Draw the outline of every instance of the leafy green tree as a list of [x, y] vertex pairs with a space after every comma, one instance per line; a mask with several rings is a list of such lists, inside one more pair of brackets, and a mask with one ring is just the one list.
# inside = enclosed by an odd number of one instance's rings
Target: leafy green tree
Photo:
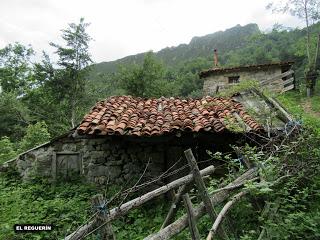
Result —
[[45, 122], [37, 122], [36, 124], [28, 126], [26, 134], [21, 141], [19, 150], [20, 152], [25, 151], [43, 143], [47, 142], [50, 138], [50, 135], [48, 131], [47, 126]]
[[54, 65], [47, 54], [44, 53], [43, 56], [42, 61], [34, 64], [34, 75], [37, 80], [37, 86], [34, 88], [26, 95], [22, 99], [23, 103], [29, 107], [32, 117], [33, 122], [38, 122], [45, 121], [48, 126], [48, 130], [52, 136], [56, 136], [60, 135], [70, 129], [69, 119], [67, 118], [70, 111], [68, 107], [67, 100], [54, 91], [57, 87], [53, 85], [57, 77], [60, 76], [63, 70], [55, 68]]
[[56, 48], [56, 54], [58, 55], [59, 59], [57, 63], [60, 68], [56, 73], [53, 79], [51, 79], [50, 84], [52, 91], [61, 102], [65, 106], [67, 110], [64, 114], [70, 119], [70, 124], [73, 128], [76, 124], [79, 113], [82, 115], [81, 109], [83, 108], [81, 104], [85, 98], [85, 94], [86, 76], [90, 70], [89, 66], [92, 62], [89, 50], [89, 43], [92, 39], [86, 31], [87, 27], [91, 24], [85, 23], [83, 18], [81, 18], [79, 24], [71, 23], [67, 29], [62, 30], [62, 37], [65, 42], [65, 46], [59, 45], [51, 42], [50, 45]]
[[35, 54], [31, 46], [25, 46], [21, 44], [16, 42], [17, 43], [7, 45], [7, 46], [0, 50], [0, 85], [4, 92], [9, 92], [14, 91], [18, 93], [18, 95], [25, 94], [27, 90], [31, 88], [34, 81], [32, 72], [32, 68], [31, 57]]
[[4, 162], [9, 160], [15, 157], [17, 154], [15, 150], [14, 145], [10, 140], [8, 137], [2, 137], [0, 140], [0, 164], [4, 163]]
[[30, 112], [28, 108], [15, 93], [11, 92], [3, 92], [0, 96], [0, 137], [8, 136], [11, 140], [16, 141], [20, 140], [23, 135], [24, 135], [26, 126], [29, 124], [32, 119]]
[[147, 97], [158, 97], [168, 95], [172, 92], [172, 84], [165, 79], [165, 73], [166, 71], [162, 63], [157, 60], [152, 52], [148, 52], [145, 56], [144, 60], [142, 65], [133, 65], [126, 68], [122, 65], [116, 77], [120, 78], [120, 85], [126, 92], [126, 93], [134, 96]]
[[[316, 71], [316, 64], [318, 52], [318, 45], [315, 50], [312, 44], [311, 37], [311, 26], [310, 28], [311, 23], [316, 23], [320, 18], [320, 0], [288, 0], [279, 4], [270, 3], [267, 8], [271, 9], [276, 12], [281, 12], [285, 13], [288, 12], [292, 15], [304, 20], [306, 27], [306, 52], [308, 61], [305, 72], [306, 72], [306, 80], [308, 96], [312, 95], [313, 90], [315, 85], [315, 79], [318, 75]], [[319, 42], [320, 40], [320, 34], [319, 36]]]
[[306, 47], [307, 55], [310, 67], [313, 63], [313, 60], [311, 54], [311, 34], [310, 23], [312, 22], [314, 23], [320, 19], [319, 11], [320, 7], [320, 1], [318, 0], [288, 0], [280, 5], [278, 4], [271, 3], [266, 7], [276, 12], [280, 12], [284, 13], [288, 12], [292, 15], [304, 20], [306, 25]]

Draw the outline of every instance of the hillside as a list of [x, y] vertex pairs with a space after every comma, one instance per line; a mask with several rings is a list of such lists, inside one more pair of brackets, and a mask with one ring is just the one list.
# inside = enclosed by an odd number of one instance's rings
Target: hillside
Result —
[[[189, 44], [181, 44], [175, 47], [167, 47], [155, 53], [157, 57], [163, 61], [168, 67], [174, 67], [185, 61], [194, 59], [198, 57], [208, 58], [212, 58], [214, 48], [218, 49], [222, 53], [230, 51], [232, 49], [239, 49], [246, 45], [249, 36], [251, 36], [260, 32], [259, 28], [257, 24], [250, 24], [243, 26], [238, 25], [224, 31], [220, 31], [200, 37], [193, 37]], [[134, 55], [125, 57], [114, 61], [98, 63], [94, 67], [94, 73], [108, 73], [115, 72], [119, 64], [129, 65], [134, 63], [138, 64], [142, 62], [145, 53], [141, 53]]]

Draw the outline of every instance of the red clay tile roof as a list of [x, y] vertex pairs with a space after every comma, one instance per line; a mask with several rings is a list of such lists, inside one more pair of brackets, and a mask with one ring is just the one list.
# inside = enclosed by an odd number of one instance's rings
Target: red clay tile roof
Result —
[[254, 65], [238, 66], [234, 67], [218, 68], [220, 67], [213, 68], [203, 71], [201, 71], [199, 75], [201, 79], [202, 78], [207, 77], [207, 76], [216, 74], [232, 72], [245, 71], [258, 70], [267, 69], [273, 67], [289, 67], [293, 65], [295, 63], [291, 61], [287, 61], [289, 62], [280, 62], [274, 63], [260, 64]]
[[145, 99], [128, 96], [115, 96], [99, 102], [91, 109], [90, 113], [86, 115], [77, 129], [78, 134], [83, 135], [124, 135], [147, 136], [157, 136], [177, 131], [188, 131], [197, 132], [201, 131], [214, 132], [220, 132], [226, 129], [232, 123], [236, 123], [242, 126], [246, 125], [247, 130], [251, 128], [255, 131], [263, 129], [253, 118], [246, 113], [243, 106], [238, 102], [232, 99], [209, 97], [198, 99], [161, 98], [157, 99]]

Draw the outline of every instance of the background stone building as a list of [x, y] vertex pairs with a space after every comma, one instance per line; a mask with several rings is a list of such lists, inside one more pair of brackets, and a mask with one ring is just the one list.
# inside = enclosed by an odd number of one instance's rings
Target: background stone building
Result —
[[280, 91], [293, 89], [294, 85], [294, 78], [292, 68], [293, 62], [281, 62], [277, 63], [272, 63], [255, 65], [232, 67], [228, 67], [224, 68], [216, 67], [200, 72], [200, 78], [204, 78], [204, 83], [203, 90], [205, 95], [210, 95], [218, 93], [218, 92], [242, 81], [247, 80], [254, 80], [258, 81], [262, 85], [273, 91]]

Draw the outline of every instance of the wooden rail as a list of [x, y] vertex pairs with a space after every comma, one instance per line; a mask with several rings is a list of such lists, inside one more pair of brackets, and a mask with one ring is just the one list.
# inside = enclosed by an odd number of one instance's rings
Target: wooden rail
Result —
[[261, 87], [269, 87], [277, 92], [284, 92], [294, 89], [294, 71], [292, 70], [288, 70], [290, 71], [285, 72], [271, 78], [261, 81], [260, 84]]

